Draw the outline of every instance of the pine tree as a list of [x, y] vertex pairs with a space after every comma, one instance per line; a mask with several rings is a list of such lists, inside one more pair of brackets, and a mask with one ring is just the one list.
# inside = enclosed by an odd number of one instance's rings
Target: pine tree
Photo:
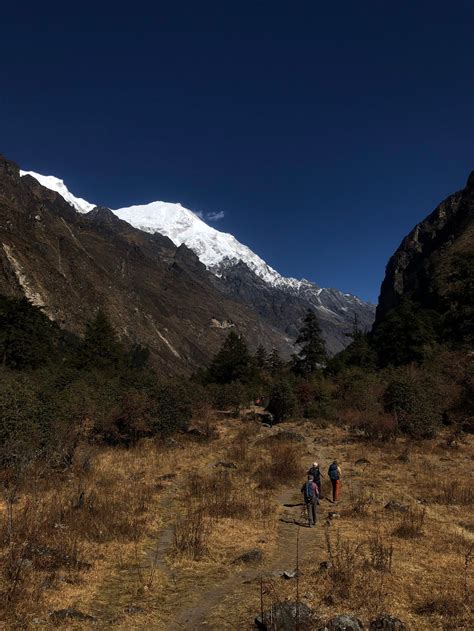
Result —
[[38, 308], [33, 306], [26, 298], [19, 299], [0, 296], [0, 360], [2, 365], [19, 370], [35, 368], [54, 360], [55, 346], [61, 336], [58, 327], [47, 318]]
[[354, 314], [353, 326], [351, 333], [346, 334], [352, 341], [347, 347], [328, 361], [327, 368], [327, 373], [337, 374], [346, 369], [355, 366], [370, 371], [375, 370], [377, 357], [375, 352], [370, 343], [369, 335], [360, 329], [358, 317]]
[[274, 422], [281, 422], [291, 417], [296, 407], [296, 398], [292, 388], [288, 381], [282, 378], [275, 382], [272, 389], [267, 409], [273, 416]]
[[235, 381], [247, 382], [251, 377], [251, 358], [245, 340], [234, 331], [230, 331], [222, 347], [212, 361], [208, 371], [207, 378], [209, 382], [225, 384]]
[[268, 366], [268, 356], [267, 352], [263, 346], [264, 345], [259, 345], [254, 358], [254, 362], [257, 369], [262, 371], [267, 370]]
[[321, 331], [315, 312], [309, 308], [308, 310], [301, 329], [296, 341], [296, 344], [300, 346], [300, 350], [294, 358], [294, 369], [298, 374], [309, 375], [317, 371], [326, 361], [326, 353]]
[[276, 348], [273, 348], [268, 358], [268, 364], [270, 373], [273, 377], [279, 374], [283, 371], [284, 364]]
[[125, 354], [122, 347], [110, 322], [105, 313], [100, 309], [94, 318], [86, 324], [86, 328], [83, 342], [79, 352], [78, 363], [81, 368], [96, 368], [100, 369], [117, 368], [125, 362]]

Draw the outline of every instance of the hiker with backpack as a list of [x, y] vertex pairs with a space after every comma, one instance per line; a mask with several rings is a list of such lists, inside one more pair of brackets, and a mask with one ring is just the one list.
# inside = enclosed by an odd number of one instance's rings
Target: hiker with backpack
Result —
[[311, 529], [316, 523], [316, 505], [319, 495], [319, 490], [317, 485], [314, 481], [313, 475], [308, 475], [305, 483], [302, 487], [301, 492], [303, 493], [304, 497], [305, 506], [307, 511], [308, 519], [308, 524]]
[[339, 498], [340, 486], [341, 470], [338, 464], [337, 460], [334, 460], [332, 464], [329, 466], [328, 473], [332, 486], [332, 493], [333, 503], [337, 502]]
[[318, 462], [314, 462], [312, 466], [308, 471], [308, 475], [312, 475], [313, 479], [316, 484], [318, 488], [318, 497], [317, 504], [321, 503], [320, 502], [319, 500], [322, 496], [321, 472], [320, 469]]

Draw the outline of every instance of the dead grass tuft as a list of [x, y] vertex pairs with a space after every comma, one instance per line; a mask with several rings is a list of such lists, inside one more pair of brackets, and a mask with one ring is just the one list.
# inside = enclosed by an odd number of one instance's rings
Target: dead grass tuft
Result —
[[437, 615], [452, 618], [456, 618], [463, 614], [465, 610], [465, 604], [462, 599], [461, 595], [453, 593], [446, 593], [434, 598], [430, 598], [415, 607], [415, 611], [418, 615], [432, 617], [430, 616]]
[[453, 505], [462, 506], [471, 506], [474, 502], [474, 489], [471, 483], [465, 479], [455, 479], [450, 482], [441, 483], [437, 488], [437, 492], [433, 496], [433, 498], [437, 503], [449, 506]]
[[423, 530], [426, 514], [426, 509], [409, 508], [405, 513], [403, 513], [400, 521], [393, 534], [398, 537], [406, 539], [415, 538], [420, 538], [423, 534]]
[[260, 487], [266, 489], [274, 489], [276, 486], [293, 483], [301, 477], [302, 471], [300, 460], [300, 452], [298, 446], [290, 443], [284, 443], [274, 442], [267, 446], [269, 458], [269, 461], [262, 463], [256, 470], [254, 476]]
[[384, 539], [379, 533], [374, 536], [367, 542], [368, 548], [368, 557], [367, 562], [369, 566], [376, 570], [387, 573], [392, 572], [393, 552], [393, 545], [385, 543]]
[[184, 557], [190, 560], [199, 560], [208, 554], [208, 538], [211, 531], [211, 527], [209, 521], [205, 516], [203, 510], [193, 506], [187, 508], [183, 515], [178, 518], [174, 526], [173, 551], [176, 556]]

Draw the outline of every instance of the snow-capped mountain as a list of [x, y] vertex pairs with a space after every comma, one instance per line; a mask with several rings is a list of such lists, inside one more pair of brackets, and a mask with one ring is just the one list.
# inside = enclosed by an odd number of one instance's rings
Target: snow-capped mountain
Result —
[[[211, 273], [221, 280], [220, 287], [225, 293], [257, 310], [261, 316], [271, 319], [272, 323], [280, 326], [291, 336], [295, 334], [295, 327], [301, 317], [302, 309], [312, 307], [318, 311], [327, 341], [333, 350], [339, 350], [347, 344], [346, 333], [350, 328], [355, 313], [362, 327], [369, 328], [374, 320], [375, 307], [350, 294], [345, 294], [337, 290], [322, 288], [311, 282], [282, 276], [249, 248], [238, 241], [233, 235], [222, 232], [209, 225], [195, 213], [178, 203], [156, 201], [148, 204], [131, 206], [112, 210], [115, 215], [141, 231], [167, 236], [176, 246], [185, 245], [194, 252]], [[89, 213], [96, 205], [73, 195], [61, 180], [53, 176], [44, 176], [31, 171], [20, 171], [21, 176], [30, 175], [44, 186], [57, 192], [80, 213]], [[287, 307], [292, 301], [296, 301], [301, 308]]]
[[[282, 276], [245, 245], [241, 244], [233, 235], [219, 231], [206, 223], [197, 214], [177, 203], [156, 201], [148, 204], [131, 206], [113, 210], [114, 214], [134, 227], [149, 233], [160, 233], [170, 238], [178, 246], [184, 244], [192, 250], [206, 267], [216, 275], [220, 275], [222, 267], [234, 264], [240, 261], [245, 262], [251, 270], [266, 282], [274, 286], [287, 285], [298, 288], [302, 281]], [[61, 179], [51, 176], [46, 176], [30, 171], [20, 171], [21, 176], [30, 175], [45, 187], [57, 192], [80, 213], [88, 213], [96, 206], [72, 194]]]
[[146, 232], [153, 233], [157, 232], [168, 237], [177, 245], [184, 244], [192, 250], [206, 267], [215, 274], [221, 276], [222, 266], [227, 266], [242, 261], [258, 276], [271, 285], [280, 285], [288, 283], [300, 283], [294, 279], [286, 279], [264, 261], [249, 248], [238, 241], [233, 235], [219, 231], [206, 223], [191, 210], [184, 208], [181, 204], [156, 201], [145, 205], [139, 205], [113, 210], [115, 214], [135, 227]]
[[82, 213], [86, 213], [92, 210], [96, 204], [92, 204], [81, 198], [74, 196], [67, 188], [62, 180], [53, 176], [46, 176], [30, 171], [24, 171], [20, 170], [20, 175], [22, 176], [29, 175], [36, 179], [42, 186], [57, 192], [71, 205], [78, 211]]

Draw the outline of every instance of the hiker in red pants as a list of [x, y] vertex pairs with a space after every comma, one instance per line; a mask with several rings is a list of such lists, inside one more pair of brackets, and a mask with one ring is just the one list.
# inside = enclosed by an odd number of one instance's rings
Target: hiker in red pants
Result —
[[328, 474], [331, 481], [332, 486], [332, 490], [333, 502], [336, 503], [339, 498], [340, 486], [341, 470], [336, 459], [332, 463], [329, 467]]

